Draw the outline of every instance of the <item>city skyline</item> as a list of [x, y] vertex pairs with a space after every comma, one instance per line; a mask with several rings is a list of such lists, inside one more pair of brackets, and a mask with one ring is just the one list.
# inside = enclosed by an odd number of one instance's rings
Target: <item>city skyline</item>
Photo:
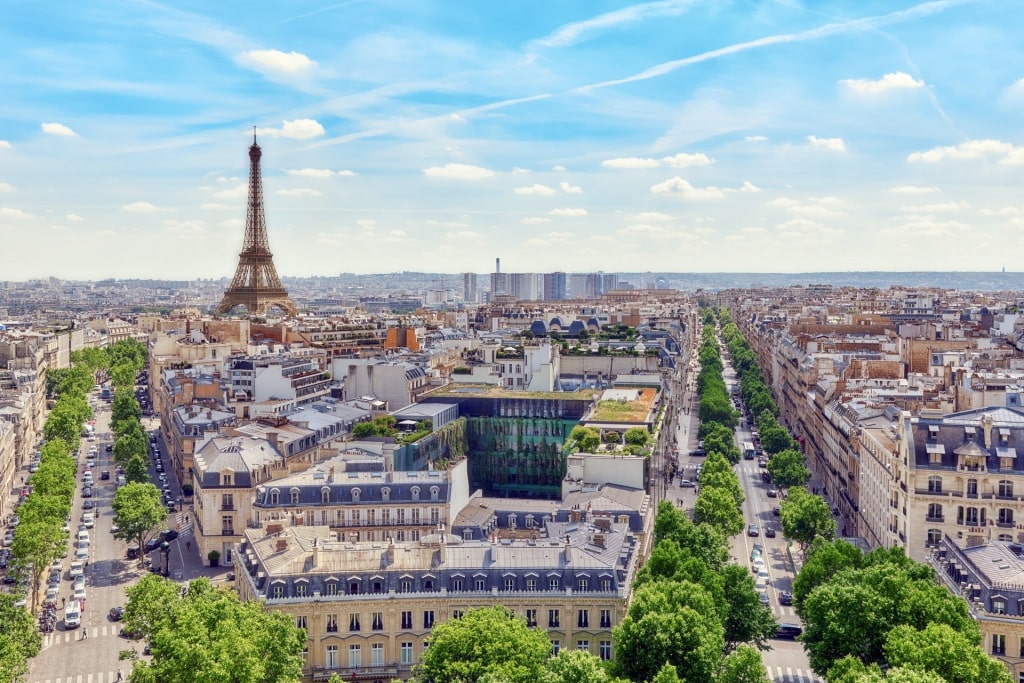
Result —
[[6, 107], [0, 108], [0, 231], [7, 256], [0, 279], [228, 278], [238, 260], [244, 228], [248, 146], [254, 125], [262, 149], [268, 237], [281, 277], [400, 271], [487, 273], [500, 255], [504, 272], [629, 272], [998, 271], [1023, 244], [1024, 205], [1015, 195], [1024, 177], [1024, 143], [1014, 122], [1024, 105], [1024, 66], [1016, 40], [1023, 17], [1008, 0], [710, 2], [691, 0], [500, 5], [392, 2], [168, 4], [109, 0], [86, 5], [20, 4], [9, 7], [1, 33]]

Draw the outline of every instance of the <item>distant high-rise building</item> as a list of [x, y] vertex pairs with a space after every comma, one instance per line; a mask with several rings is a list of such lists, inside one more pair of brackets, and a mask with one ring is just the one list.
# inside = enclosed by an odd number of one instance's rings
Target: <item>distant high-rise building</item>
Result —
[[464, 301], [468, 303], [477, 303], [477, 292], [478, 286], [476, 273], [463, 273], [463, 293]]
[[543, 274], [543, 299], [546, 301], [557, 301], [566, 299], [567, 287], [566, 273], [562, 272], [555, 272]]
[[599, 274], [600, 281], [598, 294], [601, 295], [616, 289], [618, 284], [618, 274]]

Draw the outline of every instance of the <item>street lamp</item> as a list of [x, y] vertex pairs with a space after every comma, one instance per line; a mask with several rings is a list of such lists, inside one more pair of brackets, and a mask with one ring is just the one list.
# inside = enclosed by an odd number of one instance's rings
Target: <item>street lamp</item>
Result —
[[162, 559], [162, 574], [165, 578], [169, 576], [169, 566], [170, 544], [167, 540], [161, 542], [159, 548]]

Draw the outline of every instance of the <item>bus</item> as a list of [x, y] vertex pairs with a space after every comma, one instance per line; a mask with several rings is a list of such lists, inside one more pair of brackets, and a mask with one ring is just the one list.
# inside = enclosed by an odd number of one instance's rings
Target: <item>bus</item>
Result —
[[755, 448], [752, 442], [743, 442], [742, 447], [742, 452], [745, 459], [751, 460], [755, 458]]

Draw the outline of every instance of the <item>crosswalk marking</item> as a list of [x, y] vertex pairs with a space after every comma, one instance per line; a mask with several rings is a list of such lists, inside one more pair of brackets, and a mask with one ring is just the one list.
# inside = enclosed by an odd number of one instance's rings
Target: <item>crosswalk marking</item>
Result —
[[116, 671], [105, 671], [90, 673], [86, 675], [79, 674], [77, 677], [70, 676], [66, 677], [58, 677], [55, 679], [36, 679], [30, 683], [115, 683], [117, 679], [117, 675]]
[[822, 679], [819, 678], [810, 671], [806, 672], [799, 668], [795, 669], [788, 667], [784, 669], [780, 666], [774, 666], [775, 673], [774, 676], [772, 671], [773, 667], [765, 665], [765, 669], [768, 677], [776, 683], [823, 683]]

